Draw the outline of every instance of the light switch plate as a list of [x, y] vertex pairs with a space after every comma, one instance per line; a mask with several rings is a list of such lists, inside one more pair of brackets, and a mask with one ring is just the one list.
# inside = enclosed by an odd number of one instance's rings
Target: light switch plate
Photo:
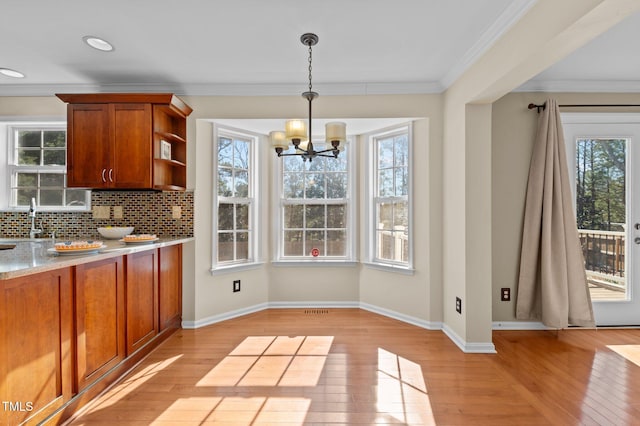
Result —
[[94, 206], [93, 209], [93, 218], [96, 219], [109, 219], [110, 217], [110, 206]]

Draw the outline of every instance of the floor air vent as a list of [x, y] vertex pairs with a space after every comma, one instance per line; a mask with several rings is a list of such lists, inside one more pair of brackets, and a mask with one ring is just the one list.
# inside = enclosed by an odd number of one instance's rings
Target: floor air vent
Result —
[[303, 311], [306, 314], [327, 314], [329, 313], [328, 309], [307, 309]]

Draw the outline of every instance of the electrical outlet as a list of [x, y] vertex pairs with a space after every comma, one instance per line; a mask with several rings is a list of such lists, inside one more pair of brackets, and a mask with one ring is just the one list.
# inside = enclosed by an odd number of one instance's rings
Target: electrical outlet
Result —
[[462, 302], [461, 298], [457, 297], [456, 298], [456, 313], [457, 311], [460, 315], [462, 312]]
[[175, 219], [180, 219], [182, 214], [181, 211], [181, 206], [172, 206], [172, 218]]
[[509, 301], [511, 300], [510, 295], [510, 288], [501, 288], [501, 301]]
[[241, 289], [241, 280], [234, 280], [233, 283], [233, 292], [239, 292]]
[[122, 219], [123, 217], [123, 207], [121, 206], [114, 206], [113, 209], [113, 215], [114, 219]]

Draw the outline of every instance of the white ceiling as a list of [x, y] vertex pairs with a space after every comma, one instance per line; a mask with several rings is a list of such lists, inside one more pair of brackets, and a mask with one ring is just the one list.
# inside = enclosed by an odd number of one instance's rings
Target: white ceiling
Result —
[[[298, 94], [307, 88], [307, 50], [298, 39], [303, 32], [316, 32], [321, 40], [313, 51], [313, 86], [322, 94], [398, 93], [437, 93], [445, 89], [533, 4], [535, 0], [306, 0], [113, 0], [98, 2], [83, 0], [3, 0], [0, 9], [0, 66], [18, 70], [26, 74], [25, 79], [13, 79], [0, 75], [0, 95], [48, 95], [62, 91], [170, 91], [180, 94]], [[520, 89], [538, 90], [563, 84], [602, 85], [608, 82], [640, 86], [640, 58], [632, 44], [640, 38], [640, 15], [635, 15], [533, 79]], [[110, 41], [115, 47], [114, 53], [97, 52], [82, 43], [84, 35], [94, 35]]]

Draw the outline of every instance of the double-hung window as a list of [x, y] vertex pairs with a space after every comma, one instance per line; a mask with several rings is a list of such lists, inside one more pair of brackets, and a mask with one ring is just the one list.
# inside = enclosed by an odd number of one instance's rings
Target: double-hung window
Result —
[[88, 210], [90, 206], [90, 191], [66, 187], [66, 122], [58, 123], [13, 123], [0, 125], [6, 129], [8, 139], [7, 178], [8, 185], [2, 190], [6, 192], [5, 203], [8, 208], [25, 208], [29, 206], [33, 198], [41, 210]]
[[370, 183], [369, 221], [370, 225], [369, 242], [369, 259], [370, 263], [408, 269], [412, 268], [411, 191], [411, 125], [404, 125], [370, 136]]
[[[279, 222], [279, 231], [276, 261], [305, 261], [316, 260], [344, 262], [353, 260], [353, 238], [351, 181], [350, 152], [349, 142], [347, 142], [337, 158], [317, 157], [305, 162], [301, 156], [286, 156], [275, 159], [279, 163], [279, 210], [277, 215]], [[317, 150], [324, 149], [323, 141], [313, 143]]]
[[214, 214], [213, 227], [214, 231], [213, 270], [232, 266], [252, 263], [256, 262], [256, 252], [257, 248], [255, 226], [256, 215], [255, 210], [256, 199], [255, 178], [256, 169], [255, 152], [258, 137], [247, 134], [214, 126]]

